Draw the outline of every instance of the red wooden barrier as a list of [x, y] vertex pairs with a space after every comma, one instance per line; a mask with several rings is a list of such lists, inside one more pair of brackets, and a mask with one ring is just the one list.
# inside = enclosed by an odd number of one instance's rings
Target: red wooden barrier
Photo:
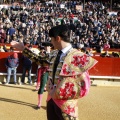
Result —
[[[98, 59], [98, 62], [93, 68], [89, 70], [90, 75], [95, 76], [120, 76], [120, 58], [105, 58], [104, 56], [104, 58], [97, 56], [92, 57], [95, 58], [97, 61]], [[5, 61], [7, 57], [11, 54], [13, 53], [10, 52], [0, 52], [0, 72], [6, 73], [7, 71], [6, 67], [5, 66]], [[23, 67], [21, 58], [22, 54], [23, 53], [18, 53], [19, 61], [20, 61], [19, 63], [21, 64], [19, 64], [17, 72], [20, 73], [22, 73], [22, 65]], [[33, 64], [32, 73], [36, 73], [37, 67], [37, 66], [34, 62]]]
[[92, 58], [96, 58], [94, 59], [98, 60], [98, 62], [93, 68], [89, 70], [90, 75], [97, 76], [120, 76], [120, 58], [108, 58], [106, 57], [102, 58], [104, 57], [95, 56]]

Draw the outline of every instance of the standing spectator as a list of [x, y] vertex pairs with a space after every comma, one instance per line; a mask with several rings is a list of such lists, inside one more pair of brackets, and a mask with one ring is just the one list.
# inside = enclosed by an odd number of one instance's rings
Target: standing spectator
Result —
[[9, 84], [10, 80], [11, 73], [13, 72], [14, 80], [14, 84], [17, 84], [16, 77], [17, 68], [19, 64], [19, 60], [18, 55], [17, 53], [13, 53], [12, 55], [8, 57], [5, 64], [7, 69], [7, 82], [4, 84]]
[[32, 61], [28, 58], [24, 56], [23, 55], [22, 61], [23, 59], [23, 70], [21, 82], [20, 84], [22, 84], [20, 85], [24, 84], [25, 80], [26, 72], [28, 72], [28, 82], [31, 86], [32, 84], [31, 75], [32, 65]]

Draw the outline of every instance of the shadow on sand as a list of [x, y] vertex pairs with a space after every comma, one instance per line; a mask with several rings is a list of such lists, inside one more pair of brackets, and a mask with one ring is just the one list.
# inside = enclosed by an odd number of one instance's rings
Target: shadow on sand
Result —
[[9, 102], [22, 105], [33, 107], [36, 105], [34, 104], [33, 104], [21, 101], [15, 100], [5, 98], [1, 98], [0, 96], [0, 101]]
[[[15, 100], [5, 98], [1, 98], [0, 96], [0, 101], [8, 102], [22, 105], [27, 106], [29, 106], [33, 108], [34, 109], [36, 109], [37, 105], [25, 102], [21, 101]], [[46, 110], [46, 106], [41, 106], [42, 109]]]
[[[23, 89], [32, 90], [32, 92], [35, 88], [34, 89], [30, 88], [27, 87], [26, 89], [26, 85], [22, 85], [21, 86], [19, 85], [20, 86], [16, 85], [8, 84], [10, 85], [0, 84], [0, 86], [8, 87], [15, 88]], [[33, 87], [34, 87], [34, 86], [33, 85]]]

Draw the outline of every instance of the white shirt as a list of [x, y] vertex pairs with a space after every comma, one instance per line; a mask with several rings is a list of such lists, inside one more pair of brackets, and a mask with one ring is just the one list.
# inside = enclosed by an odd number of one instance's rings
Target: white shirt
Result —
[[60, 59], [64, 56], [65, 56], [68, 51], [72, 48], [72, 47], [71, 43], [70, 45], [66, 47], [61, 50], [62, 52], [61, 57], [60, 55]]

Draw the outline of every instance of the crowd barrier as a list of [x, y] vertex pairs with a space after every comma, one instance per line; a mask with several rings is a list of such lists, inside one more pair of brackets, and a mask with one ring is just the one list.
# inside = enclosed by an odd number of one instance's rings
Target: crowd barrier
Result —
[[[98, 62], [93, 68], [89, 70], [90, 75], [93, 76], [116, 76], [116, 77], [120, 76], [120, 63], [119, 65], [120, 61], [120, 58], [111, 58], [103, 57], [105, 58], [97, 56], [93, 56], [93, 58], [95, 58]], [[12, 52], [0, 52], [0, 73], [6, 73], [7, 69], [6, 70], [5, 64], [6, 58], [10, 55], [14, 53]], [[22, 73], [22, 68], [23, 64], [22, 59], [22, 53], [18, 53], [19, 60], [19, 64], [17, 72], [20, 73]], [[32, 73], [36, 73], [37, 65], [37, 64], [33, 62], [32, 71]]]
[[105, 57], [93, 56], [93, 59], [94, 57], [97, 61], [98, 59], [98, 62], [93, 68], [89, 70], [90, 75], [93, 76], [109, 76], [120, 77], [120, 63], [119, 65], [120, 61], [120, 58], [116, 58], [112, 57], [114, 58]]
[[92, 57], [95, 58], [97, 61], [98, 59], [98, 62], [94, 67], [89, 70], [91, 81], [91, 85], [98, 86], [115, 86], [120, 87], [120, 66], [119, 61], [120, 63], [120, 58], [111, 58], [96, 56]]
[[[111, 58], [103, 57], [105, 58], [98, 56], [93, 56], [93, 58], [95, 58], [98, 62], [94, 67], [89, 70], [91, 80], [93, 81], [97, 79], [97, 83], [99, 80], [100, 79], [105, 80], [105, 79], [109, 81], [110, 80], [114, 81], [115, 80], [119, 81], [120, 79], [120, 58]], [[10, 55], [14, 53], [12, 52], [0, 52], [0, 76], [4, 76], [4, 78], [7, 74], [7, 70], [5, 64], [6, 58]], [[23, 61], [22, 63], [22, 53], [18, 53], [19, 61], [19, 65], [17, 70], [17, 74], [20, 78], [22, 74]], [[36, 76], [37, 68], [38, 67], [36, 63], [33, 62], [32, 68], [32, 72], [31, 75], [35, 77]]]

